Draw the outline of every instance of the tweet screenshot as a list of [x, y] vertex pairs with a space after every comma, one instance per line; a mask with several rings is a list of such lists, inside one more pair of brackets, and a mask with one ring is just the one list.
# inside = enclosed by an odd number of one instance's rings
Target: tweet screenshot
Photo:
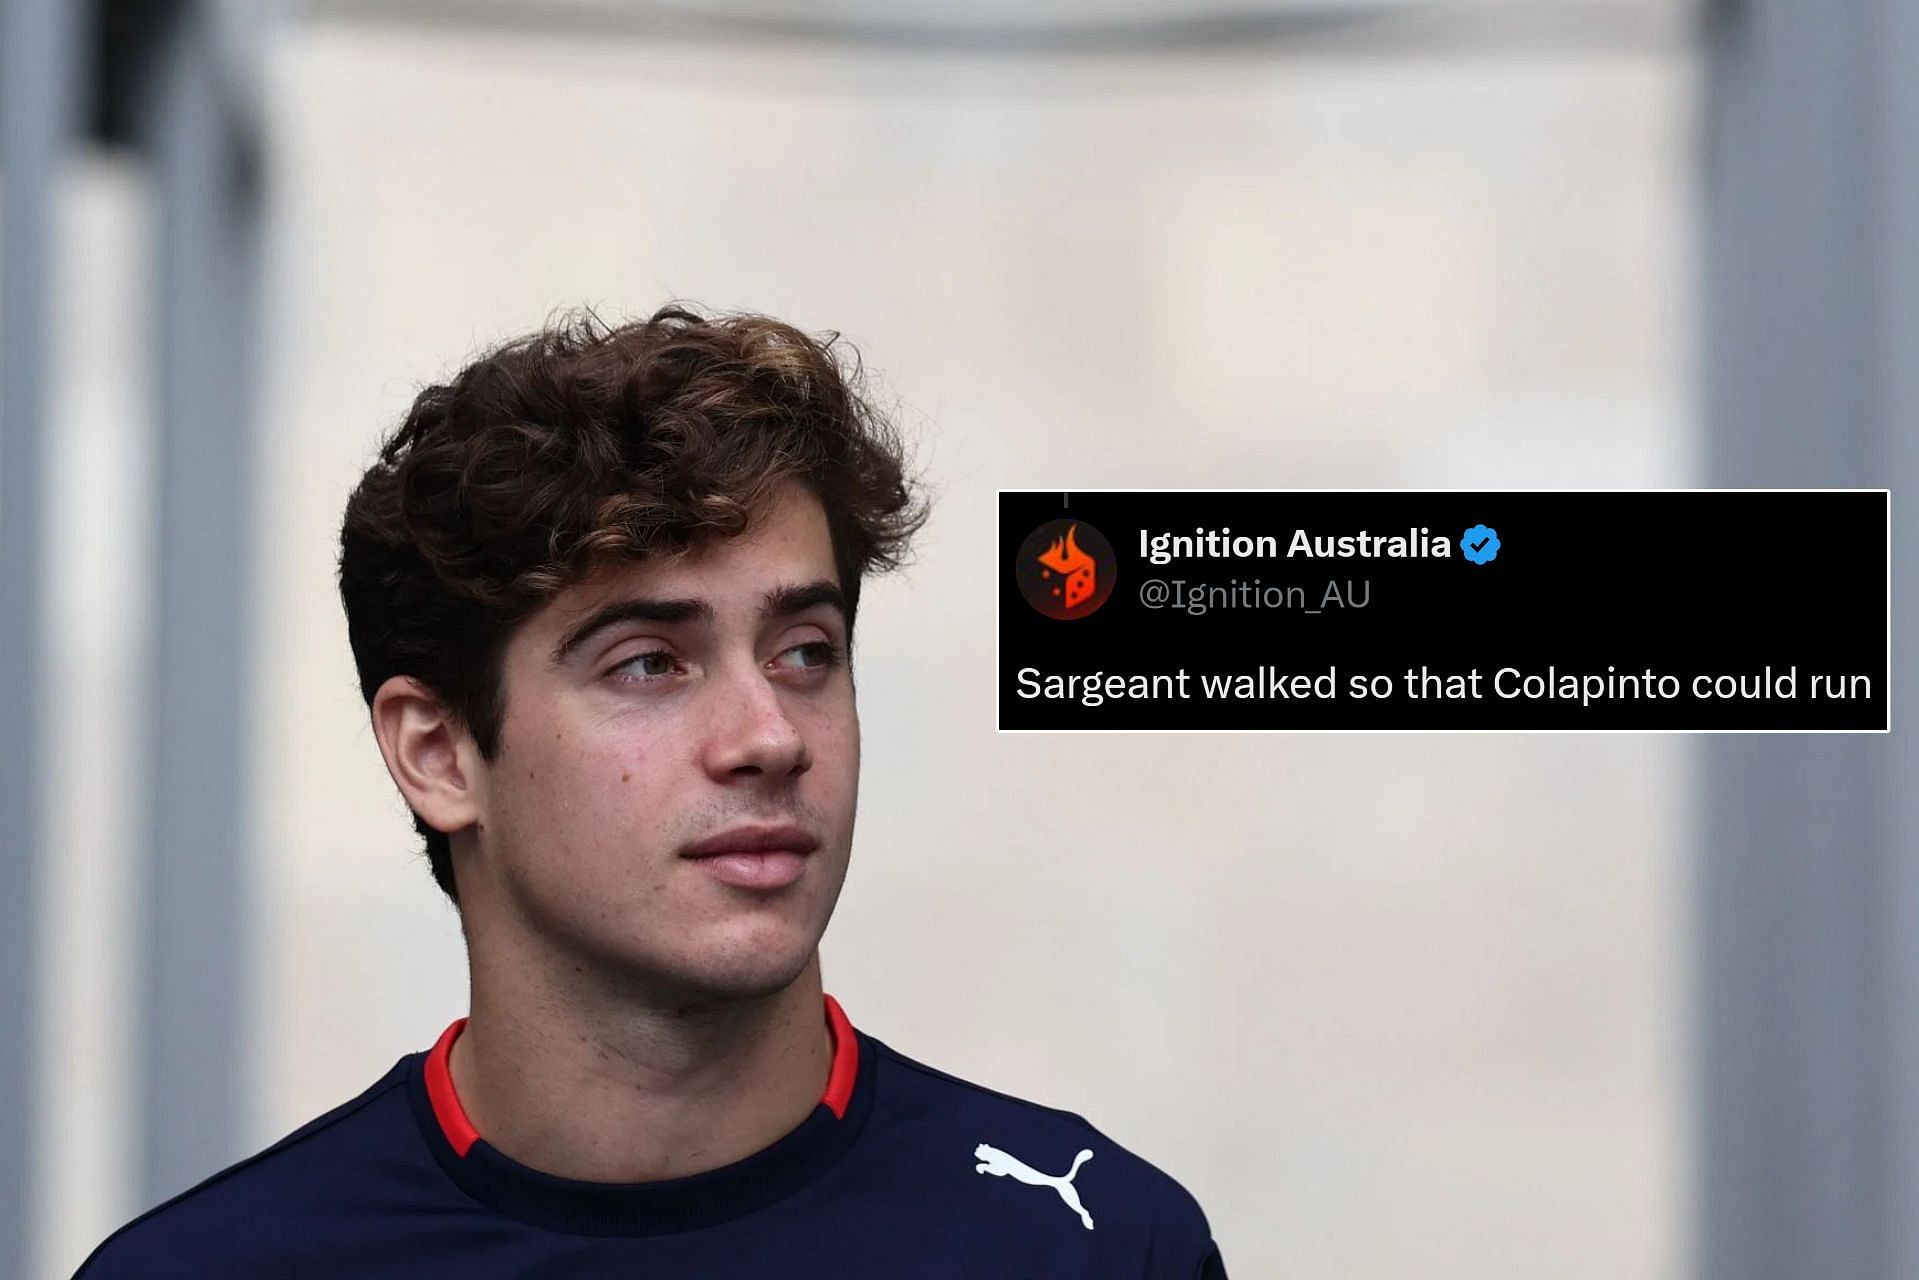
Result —
[[1395, 730], [1888, 732], [1890, 495], [1886, 489], [1390, 491], [1380, 490], [1000, 491], [999, 729], [1004, 730]]

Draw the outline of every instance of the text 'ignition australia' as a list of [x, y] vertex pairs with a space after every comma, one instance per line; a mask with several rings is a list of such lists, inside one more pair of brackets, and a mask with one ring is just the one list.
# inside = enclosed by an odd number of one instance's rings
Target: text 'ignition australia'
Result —
[[[1379, 534], [1364, 530], [1354, 534], [1314, 535], [1303, 529], [1295, 530], [1283, 553], [1286, 558], [1451, 558], [1452, 541], [1422, 526], [1401, 533]], [[1166, 564], [1176, 559], [1234, 558], [1281, 558], [1279, 539], [1273, 535], [1233, 535], [1230, 526], [1212, 530], [1197, 526], [1191, 535], [1140, 530], [1140, 557], [1154, 564]]]

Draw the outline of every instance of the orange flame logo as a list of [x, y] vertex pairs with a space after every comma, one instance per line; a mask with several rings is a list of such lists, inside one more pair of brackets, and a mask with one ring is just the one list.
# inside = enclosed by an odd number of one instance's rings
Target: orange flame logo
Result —
[[1063, 539], [1056, 539], [1046, 552], [1037, 557], [1041, 564], [1066, 576], [1064, 599], [1064, 608], [1071, 610], [1094, 595], [1096, 578], [1096, 560], [1078, 546], [1075, 536], [1077, 524], [1070, 526]]

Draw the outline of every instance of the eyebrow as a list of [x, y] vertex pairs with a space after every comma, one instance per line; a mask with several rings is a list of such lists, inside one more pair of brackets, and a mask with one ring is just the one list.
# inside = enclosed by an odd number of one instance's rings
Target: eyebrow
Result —
[[[555, 665], [561, 664], [595, 635], [611, 627], [634, 621], [669, 623], [696, 622], [711, 626], [716, 614], [710, 602], [701, 598], [631, 598], [606, 604], [568, 632], [551, 653]], [[811, 583], [782, 585], [768, 590], [762, 596], [759, 613], [761, 620], [790, 616], [820, 605], [831, 606], [845, 619], [847, 611], [844, 596], [837, 584], [820, 579]]]

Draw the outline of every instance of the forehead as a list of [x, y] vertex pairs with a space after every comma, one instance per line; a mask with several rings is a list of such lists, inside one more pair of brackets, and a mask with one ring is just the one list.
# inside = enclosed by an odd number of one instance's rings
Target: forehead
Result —
[[739, 536], [706, 538], [680, 556], [606, 560], [584, 579], [563, 589], [531, 619], [525, 629], [546, 634], [564, 631], [609, 603], [641, 597], [703, 600], [720, 612], [758, 607], [770, 589], [822, 581], [839, 585], [830, 529], [821, 503], [807, 489], [788, 483], [762, 504]]

